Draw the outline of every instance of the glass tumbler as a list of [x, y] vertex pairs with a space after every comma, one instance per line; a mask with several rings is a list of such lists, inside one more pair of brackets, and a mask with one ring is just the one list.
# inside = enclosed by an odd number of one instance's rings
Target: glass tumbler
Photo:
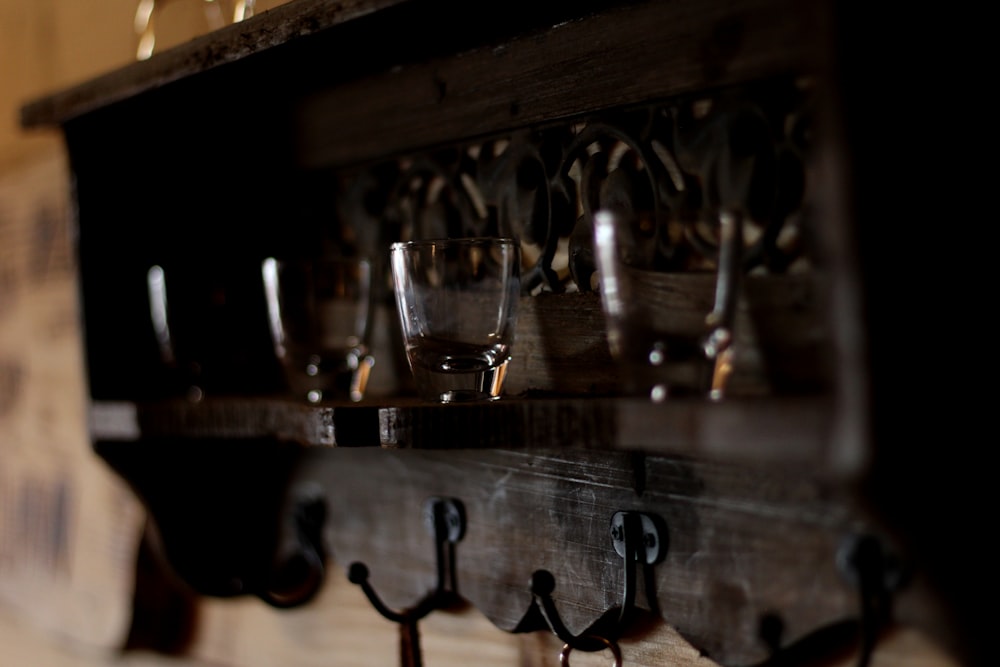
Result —
[[311, 403], [327, 400], [347, 400], [357, 402], [363, 399], [374, 358], [369, 347], [373, 307], [371, 262], [361, 258], [326, 258], [278, 259], [271, 257], [262, 262], [262, 274], [274, 349], [283, 367], [288, 385], [293, 393]]
[[481, 237], [411, 241], [392, 244], [390, 252], [391, 270], [407, 359], [418, 394], [423, 400], [444, 403], [498, 399], [501, 395], [514, 339], [520, 294], [520, 246], [515, 239]]
[[716, 401], [724, 397], [734, 366], [734, 320], [739, 284], [742, 236], [742, 219], [738, 214], [724, 212], [718, 216], [718, 247], [717, 270], [710, 272], [680, 273], [649, 270], [636, 261], [635, 233], [621, 215], [605, 210], [594, 215], [594, 256], [600, 279], [600, 290], [610, 351], [620, 368], [626, 392], [660, 402], [670, 397], [706, 397]]

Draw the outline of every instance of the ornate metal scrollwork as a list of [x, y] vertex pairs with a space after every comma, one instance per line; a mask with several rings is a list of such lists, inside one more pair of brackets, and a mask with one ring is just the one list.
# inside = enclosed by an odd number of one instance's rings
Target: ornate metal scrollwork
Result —
[[[532, 128], [392, 160], [354, 174], [344, 197], [364, 198], [341, 203], [342, 225], [352, 238], [382, 244], [399, 239], [444, 236], [507, 235], [521, 240], [525, 253], [523, 284], [525, 292], [592, 290], [592, 216], [599, 208], [612, 209], [631, 221], [636, 233], [632, 261], [645, 268], [680, 271], [714, 268], [718, 252], [718, 210], [739, 210], [747, 220], [742, 257], [744, 271], [784, 273], [810, 262], [805, 200], [811, 93], [808, 81], [778, 79], [633, 109], [617, 110], [544, 128]], [[377, 219], [384, 238], [375, 239], [361, 229], [367, 219]]]

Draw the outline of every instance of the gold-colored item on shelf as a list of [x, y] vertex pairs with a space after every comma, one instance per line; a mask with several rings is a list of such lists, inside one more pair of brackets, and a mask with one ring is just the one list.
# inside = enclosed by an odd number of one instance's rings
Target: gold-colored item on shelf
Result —
[[[254, 12], [255, 0], [196, 0], [202, 7], [206, 30], [197, 32], [213, 31], [223, 27], [229, 23], [236, 23], [252, 16]], [[134, 30], [138, 40], [136, 60], [145, 60], [152, 56], [156, 43], [155, 24], [160, 12], [169, 0], [139, 0], [134, 19]], [[197, 36], [191, 33], [190, 37]]]

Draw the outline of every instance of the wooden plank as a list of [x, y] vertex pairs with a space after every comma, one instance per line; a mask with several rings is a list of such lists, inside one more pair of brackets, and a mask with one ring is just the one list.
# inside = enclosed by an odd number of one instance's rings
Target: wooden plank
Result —
[[301, 37], [307, 36], [405, 2], [408, 0], [297, 0], [277, 7], [239, 23], [229, 25], [153, 56], [147, 60], [136, 62], [83, 83], [29, 102], [21, 108], [21, 125], [25, 128], [60, 125], [74, 118], [171, 83], [238, 61]]
[[[234, 65], [257, 86], [232, 92], [253, 101], [272, 86], [292, 86], [287, 93], [303, 95], [296, 118], [300, 162], [307, 167], [345, 165], [462, 138], [478, 137], [603, 109], [776, 75], [820, 68], [817, 36], [825, 29], [822, 13], [787, 0], [752, 0], [708, 5], [691, 0], [669, 0], [651, 3], [594, 2], [521, 11], [521, 3], [477, 4], [475, 18], [462, 3], [425, 3], [412, 0], [297, 0], [73, 87], [25, 104], [21, 112], [21, 126], [63, 125], [75, 119], [181, 81], [192, 81], [225, 65]], [[356, 32], [351, 41], [366, 49], [378, 43], [381, 50], [360, 56], [337, 51], [339, 29], [349, 24]], [[442, 14], [465, 26], [463, 34], [440, 30]], [[339, 67], [317, 73], [316, 60], [335, 60]], [[326, 44], [308, 38], [328, 32]], [[298, 74], [310, 71], [312, 80]]]
[[612, 440], [617, 448], [682, 455], [752, 466], [776, 466], [819, 471], [823, 474], [845, 479], [862, 473], [867, 463], [865, 457], [841, 461], [834, 438], [834, 426], [838, 416], [834, 401], [823, 397], [787, 397], [779, 399], [734, 399], [715, 402], [700, 402], [682, 399], [657, 405], [641, 400], [624, 400], [616, 403], [615, 433]]
[[778, 75], [814, 73], [821, 67], [819, 46], [825, 25], [819, 7], [781, 0], [745, 0], [723, 3], [706, 3], [695, 0], [625, 3], [594, 15], [585, 14], [540, 31], [423, 62], [401, 63], [390, 70], [322, 90], [301, 100], [296, 120], [299, 160], [307, 167], [337, 167], [463, 139], [479, 138], [533, 125], [545, 125], [578, 115]]
[[527, 394], [610, 395], [620, 392], [620, 379], [607, 345], [603, 313], [597, 293], [554, 294], [543, 293], [533, 297], [525, 297], [520, 300], [517, 329], [505, 386], [506, 393], [514, 396]]
[[90, 435], [95, 440], [120, 441], [134, 441], [144, 438], [253, 438], [272, 437], [304, 444], [349, 446], [378, 445], [378, 415], [376, 407], [368, 405], [314, 406], [282, 397], [261, 398], [219, 397], [201, 401], [173, 400], [137, 404], [123, 401], [95, 401], [90, 406]]
[[272, 438], [321, 447], [379, 446], [392, 449], [479, 449], [502, 448], [527, 451], [553, 449], [639, 452], [693, 456], [716, 461], [819, 471], [844, 480], [862, 474], [868, 459], [839, 460], [834, 438], [835, 404], [827, 397], [804, 397], [733, 399], [719, 402], [681, 399], [658, 405], [642, 399], [613, 398], [509, 398], [489, 403], [441, 405], [424, 403], [412, 398], [365, 405], [309, 406], [282, 399], [215, 398], [198, 402], [170, 401], [162, 403], [93, 402], [90, 409], [90, 436], [95, 440], [133, 443], [143, 448], [143, 440], [253, 439]]
[[380, 408], [380, 439], [383, 447], [411, 449], [479, 449], [498, 447], [518, 449], [559, 448], [606, 449], [614, 445], [615, 408], [611, 401], [596, 399], [527, 399], [509, 398], [490, 403], [455, 404], [445, 405], [409, 402]]
[[858, 613], [856, 593], [837, 567], [837, 554], [846, 535], [878, 527], [853, 505], [846, 490], [806, 475], [746, 469], [685, 459], [557, 450], [530, 453], [493, 450], [310, 449], [306, 454], [294, 483], [322, 489], [327, 498], [329, 550], [341, 568], [357, 561], [368, 565], [372, 584], [390, 608], [410, 607], [435, 586], [434, 544], [423, 519], [423, 504], [429, 497], [457, 497], [465, 507], [466, 533], [456, 548], [458, 593], [504, 631], [542, 630], [545, 626], [531, 611], [530, 576], [538, 569], [547, 569], [556, 577], [555, 601], [569, 630], [579, 634], [621, 602], [623, 563], [613, 549], [608, 528], [615, 511], [641, 511], [661, 517], [668, 529], [667, 557], [651, 572], [656, 606], [640, 592], [636, 604], [676, 627], [685, 638], [720, 664], [755, 664], [767, 656], [758, 632], [767, 614], [777, 614], [784, 623], [783, 646]]

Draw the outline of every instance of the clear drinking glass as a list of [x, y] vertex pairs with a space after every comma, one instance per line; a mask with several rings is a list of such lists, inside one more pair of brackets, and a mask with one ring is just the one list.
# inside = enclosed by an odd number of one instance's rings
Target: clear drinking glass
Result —
[[206, 261], [202, 258], [185, 257], [148, 267], [145, 277], [152, 329], [159, 352], [162, 373], [160, 389], [169, 397], [185, 397], [196, 402], [208, 395], [235, 395], [256, 393], [269, 383], [255, 362], [267, 349], [266, 333], [255, 328], [260, 312], [259, 291], [243, 279], [255, 275], [254, 266], [240, 262]]
[[706, 397], [716, 400], [723, 398], [733, 369], [733, 326], [740, 269], [742, 238], [742, 219], [738, 214], [725, 212], [718, 216], [718, 268], [715, 272], [671, 273], [636, 266], [635, 238], [625, 219], [611, 211], [598, 211], [594, 217], [594, 256], [600, 279], [600, 290], [611, 355], [620, 364], [625, 392], [659, 402], [671, 397], [688, 396]]
[[374, 358], [370, 349], [370, 335], [373, 309], [372, 288], [372, 265], [364, 258], [344, 258], [278, 259], [271, 257], [263, 261], [262, 272], [272, 338], [277, 356], [282, 364], [289, 387], [294, 394], [312, 403], [328, 400], [346, 399], [355, 402], [363, 399]]
[[425, 400], [444, 403], [496, 399], [501, 395], [514, 338], [520, 293], [520, 247], [517, 241], [509, 238], [460, 238], [393, 243], [390, 253], [391, 269], [407, 358], [418, 393]]

